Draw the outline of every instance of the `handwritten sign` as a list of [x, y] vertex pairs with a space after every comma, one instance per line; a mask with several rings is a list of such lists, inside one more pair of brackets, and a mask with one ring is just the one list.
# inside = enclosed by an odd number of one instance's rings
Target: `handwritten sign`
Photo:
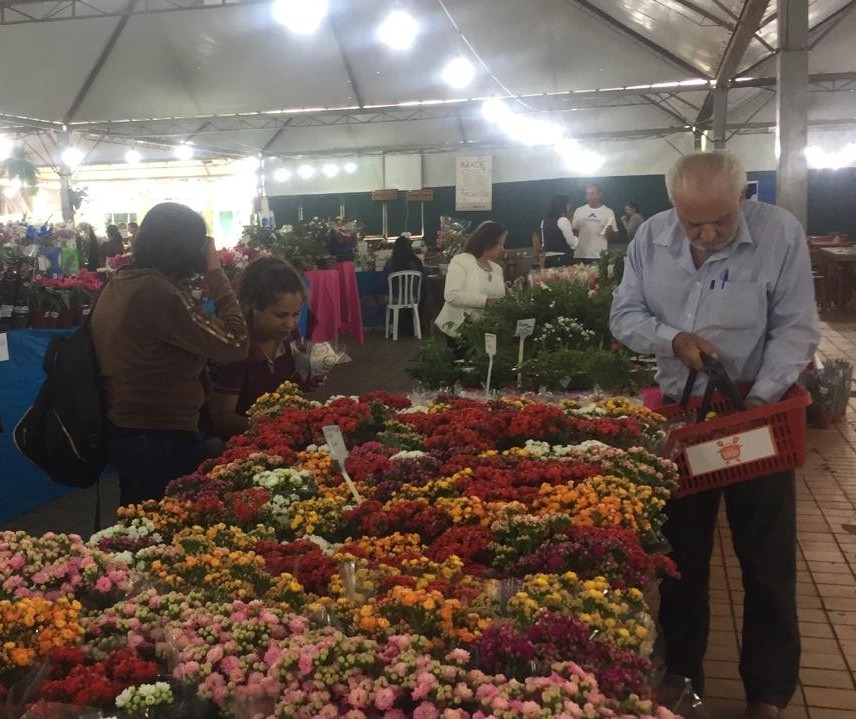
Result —
[[412, 202], [434, 202], [434, 190], [429, 188], [424, 188], [419, 190], [407, 191], [407, 201]]
[[530, 318], [518, 320], [515, 333], [515, 337], [524, 338], [531, 336], [534, 332], [536, 322], [536, 318]]
[[488, 211], [492, 209], [492, 156], [458, 156], [456, 160], [456, 211]]
[[399, 189], [384, 189], [382, 190], [376, 190], [372, 192], [372, 200], [384, 202], [389, 201], [395, 201], [398, 199]]
[[487, 333], [485, 335], [485, 349], [486, 353], [490, 356], [494, 356], [497, 351], [497, 338], [495, 334]]

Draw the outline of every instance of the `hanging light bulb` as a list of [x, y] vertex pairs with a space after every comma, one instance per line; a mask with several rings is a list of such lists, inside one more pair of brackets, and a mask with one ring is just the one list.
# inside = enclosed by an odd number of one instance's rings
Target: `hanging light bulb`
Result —
[[356, 163], [352, 161], [345, 162], [344, 169], [347, 174], [354, 174], [358, 168]]
[[6, 199], [10, 200], [17, 196], [19, 191], [14, 186], [9, 185], [3, 188], [3, 194]]
[[76, 147], [68, 147], [61, 152], [61, 160], [66, 167], [72, 170], [76, 169], [81, 163], [84, 157], [84, 153]]
[[291, 177], [291, 172], [286, 168], [278, 168], [273, 174], [274, 179], [276, 182], [283, 183], [289, 181]]
[[386, 18], [378, 29], [378, 36], [381, 41], [393, 50], [406, 50], [411, 48], [419, 29], [418, 25], [411, 15], [402, 10], [393, 10]]
[[337, 164], [331, 163], [327, 163], [322, 167], [322, 171], [324, 175], [328, 178], [332, 178], [336, 177], [339, 173], [340, 170]]
[[140, 152], [134, 149], [129, 149], [125, 154], [125, 160], [128, 164], [133, 165], [139, 164], [142, 160], [142, 156]]
[[290, 31], [296, 34], [307, 35], [313, 34], [327, 15], [329, 8], [329, 0], [275, 0], [272, 10], [275, 19]]
[[307, 180], [311, 178], [315, 175], [315, 169], [311, 165], [305, 164], [299, 167], [297, 171], [298, 174], [301, 179]]
[[470, 85], [474, 78], [476, 73], [474, 65], [466, 58], [462, 56], [458, 56], [447, 63], [441, 74], [443, 81], [448, 85], [454, 89], [462, 89]]

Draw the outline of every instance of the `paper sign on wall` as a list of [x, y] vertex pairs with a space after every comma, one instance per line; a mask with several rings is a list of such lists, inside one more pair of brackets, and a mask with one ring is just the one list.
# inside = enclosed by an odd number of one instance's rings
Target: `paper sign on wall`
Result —
[[696, 476], [745, 464], [778, 455], [771, 429], [767, 426], [686, 448], [685, 453], [691, 474]]
[[486, 211], [492, 209], [492, 156], [458, 156], [456, 160], [456, 211]]
[[3, 332], [0, 336], [0, 362], [7, 361], [10, 359], [8, 344], [8, 336]]

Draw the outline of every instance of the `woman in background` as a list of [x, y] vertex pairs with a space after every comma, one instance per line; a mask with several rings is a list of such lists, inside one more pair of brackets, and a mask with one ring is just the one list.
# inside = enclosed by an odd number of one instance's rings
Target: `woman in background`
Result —
[[638, 229], [644, 221], [644, 217], [641, 215], [639, 207], [635, 202], [627, 202], [624, 207], [624, 212], [621, 219], [627, 233], [629, 242], [633, 240]]
[[102, 254], [105, 260], [111, 257], [124, 254], [124, 241], [120, 231], [117, 225], [113, 224], [107, 226], [107, 239], [102, 248]]
[[505, 296], [506, 290], [502, 267], [496, 262], [502, 255], [507, 235], [507, 229], [495, 221], [486, 221], [479, 225], [469, 238], [463, 252], [452, 258], [447, 273], [444, 292], [445, 303], [435, 322], [436, 326], [446, 335], [456, 355], [460, 355], [460, 348], [457, 341], [459, 327], [467, 317], [480, 317], [485, 308], [494, 304]]
[[[209, 359], [221, 362], [236, 362], [247, 356], [248, 341], [246, 323], [231, 285], [222, 269], [213, 240], [207, 237], [204, 218], [186, 206], [169, 202], [154, 206], [144, 218], [140, 228], [131, 265], [121, 268], [104, 288], [92, 315], [92, 335], [106, 398], [106, 413], [109, 421], [108, 462], [117, 469], [120, 481], [120, 503], [124, 505], [163, 497], [167, 483], [194, 470], [198, 461], [196, 447], [199, 412], [206, 399], [201, 377]], [[179, 283], [203, 272], [216, 315], [207, 314]]]
[[566, 195], [558, 195], [553, 198], [547, 213], [541, 224], [541, 231], [543, 248], [544, 252], [558, 253], [562, 254], [545, 258], [544, 267], [553, 267], [566, 266], [572, 264], [575, 250], [579, 243], [578, 237], [573, 233], [571, 221], [568, 217], [570, 211], [569, 206], [570, 198]]
[[292, 266], [279, 258], [263, 257], [249, 264], [243, 275], [238, 292], [239, 301], [247, 324], [250, 340], [248, 358], [221, 366], [213, 372], [213, 389], [209, 402], [211, 421], [215, 435], [226, 438], [245, 432], [249, 426], [246, 412], [259, 396], [267, 392], [274, 392], [284, 381], [292, 381], [309, 390], [309, 384], [301, 380], [297, 373], [290, 342], [301, 339], [297, 330], [303, 305], [306, 300], [306, 289], [302, 278]]
[[[403, 271], [416, 271], [425, 276], [425, 268], [422, 261], [413, 250], [410, 237], [406, 235], [400, 235], [396, 240], [393, 246], [392, 255], [383, 268], [383, 281], [384, 293], [388, 288], [388, 278], [391, 273]], [[405, 311], [399, 318], [399, 335], [413, 336], [413, 314]], [[420, 285], [420, 297], [414, 299], [421, 301], [424, 290], [424, 285]], [[393, 297], [400, 290], [395, 284], [392, 289]]]

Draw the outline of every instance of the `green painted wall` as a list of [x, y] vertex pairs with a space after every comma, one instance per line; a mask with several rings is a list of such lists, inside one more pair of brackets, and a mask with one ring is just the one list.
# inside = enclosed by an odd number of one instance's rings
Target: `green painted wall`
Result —
[[[552, 197], [557, 194], [569, 194], [573, 208], [584, 203], [585, 188], [589, 181], [584, 178], [567, 178], [494, 184], [493, 212], [454, 212], [454, 187], [434, 187], [435, 200], [425, 205], [426, 237], [434, 237], [439, 227], [439, 218], [444, 215], [470, 220], [473, 227], [481, 221], [492, 219], [504, 224], [509, 230], [508, 247], [529, 247], [531, 235], [538, 227]], [[856, 169], [810, 171], [808, 233], [819, 234], [842, 230], [856, 240]], [[364, 221], [367, 234], [380, 234], [382, 230], [382, 203], [372, 202], [370, 192], [340, 194], [279, 196], [270, 198], [270, 204], [279, 225], [297, 223], [299, 204], [304, 206], [304, 218], [337, 216], [342, 203], [348, 216]], [[605, 203], [620, 214], [625, 201], [636, 201], [646, 218], [670, 207], [662, 175], [609, 177], [596, 180], [603, 187]], [[391, 236], [407, 230], [417, 234], [420, 229], [420, 207], [418, 203], [406, 203], [401, 192], [401, 199], [388, 204], [388, 226]], [[775, 172], [751, 172], [749, 178], [759, 181], [759, 198], [768, 202], [775, 202]]]

